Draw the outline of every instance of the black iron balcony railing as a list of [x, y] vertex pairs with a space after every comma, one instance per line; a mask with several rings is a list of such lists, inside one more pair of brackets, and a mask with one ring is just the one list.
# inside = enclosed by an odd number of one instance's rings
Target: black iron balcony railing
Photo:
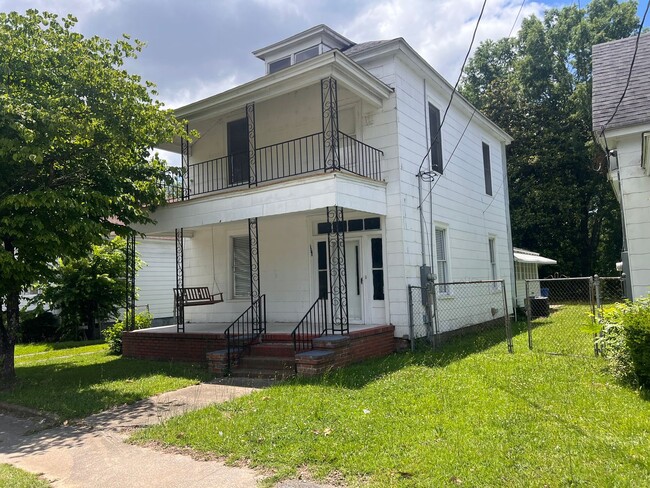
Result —
[[[256, 149], [255, 156], [256, 179], [257, 183], [267, 182], [320, 171], [344, 171], [376, 180], [381, 180], [381, 161], [382, 151], [363, 143], [344, 133], [339, 131], [338, 136], [338, 163], [333, 167], [326, 167], [324, 143], [324, 134], [320, 132]], [[238, 153], [218, 158], [191, 164], [186, 174], [185, 198], [249, 185], [251, 179], [249, 153]], [[168, 190], [169, 201], [179, 201], [183, 192], [182, 184]]]

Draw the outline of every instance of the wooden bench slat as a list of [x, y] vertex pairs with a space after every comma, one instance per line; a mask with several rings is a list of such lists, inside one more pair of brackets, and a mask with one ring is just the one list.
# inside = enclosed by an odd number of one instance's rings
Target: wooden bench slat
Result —
[[[182, 292], [184, 300], [184, 306], [208, 305], [223, 302], [223, 293], [211, 294], [208, 287], [188, 287], [182, 289]], [[178, 297], [180, 289], [174, 288], [175, 297]]]

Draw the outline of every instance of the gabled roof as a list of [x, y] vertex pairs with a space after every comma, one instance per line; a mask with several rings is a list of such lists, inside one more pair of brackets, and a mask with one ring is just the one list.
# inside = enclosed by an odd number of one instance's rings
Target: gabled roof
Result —
[[[622, 39], [592, 46], [593, 85], [592, 100], [592, 123], [594, 132], [599, 134], [606, 123], [612, 115], [625, 87], [635, 47], [637, 36]], [[606, 128], [610, 129], [637, 125], [650, 122], [650, 32], [640, 35], [637, 54], [628, 89], [624, 98], [615, 116]]]

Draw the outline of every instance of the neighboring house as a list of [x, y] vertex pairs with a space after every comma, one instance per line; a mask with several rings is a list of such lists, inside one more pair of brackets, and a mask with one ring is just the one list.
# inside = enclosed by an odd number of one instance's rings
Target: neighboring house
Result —
[[[526, 280], [539, 280], [539, 276], [538, 269], [539, 265], [552, 265], [557, 264], [556, 260], [544, 257], [538, 253], [518, 248], [513, 248], [513, 252], [515, 265], [516, 293], [516, 301], [518, 307], [524, 307], [526, 295]], [[539, 296], [542, 294], [539, 282], [530, 282], [528, 291], [530, 296]]]
[[[627, 80], [637, 41], [637, 36], [592, 46], [593, 77], [592, 108], [593, 130], [598, 141], [608, 153], [609, 167], [609, 178], [620, 205], [623, 223], [623, 270], [626, 276], [626, 296], [636, 299], [650, 293], [650, 63], [650, 32], [639, 36], [636, 56], [628, 87]], [[625, 96], [617, 108], [619, 102], [625, 90]]]
[[173, 289], [175, 285], [175, 239], [168, 237], [152, 237], [136, 238], [136, 249], [145, 265], [137, 273], [138, 298], [136, 302], [137, 312], [147, 310], [154, 316], [154, 325], [164, 325], [174, 323], [174, 308]]
[[[176, 235], [179, 252], [178, 277], [185, 287], [208, 287], [212, 293], [223, 291], [223, 303], [184, 309], [184, 322], [230, 323], [260, 295], [266, 295], [267, 331], [272, 332], [274, 323], [296, 324], [319, 299], [332, 299], [335, 331], [351, 325], [395, 325], [395, 337], [409, 336], [408, 285], [419, 285], [423, 238], [426, 260], [441, 281], [506, 279], [508, 299], [515, 297], [505, 153], [511, 138], [457, 93], [438, 138], [437, 134], [452, 92], [452, 86], [401, 38], [357, 44], [322, 24], [254, 52], [264, 65], [265, 76], [178, 109], [175, 113], [202, 137], [161, 148], [180, 152], [186, 173], [183, 199], [157, 209], [151, 217], [158, 223], [137, 229], [149, 235]], [[422, 206], [425, 232], [421, 232], [417, 173], [435, 171], [435, 184], [423, 181], [422, 195], [432, 194]], [[496, 311], [485, 306], [485, 321], [492, 320]], [[461, 300], [451, 292], [444, 300]]]

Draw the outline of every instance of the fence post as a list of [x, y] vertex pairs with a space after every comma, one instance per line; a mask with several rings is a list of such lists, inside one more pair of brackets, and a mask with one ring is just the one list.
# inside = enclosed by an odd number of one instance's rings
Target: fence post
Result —
[[506, 293], [505, 280], [501, 280], [502, 291], [504, 310], [504, 317], [505, 323], [507, 344], [509, 353], [514, 353], [514, 348], [513, 344], [510, 318], [508, 310], [508, 305]]
[[[593, 323], [601, 323], [602, 314], [601, 291], [600, 281], [600, 277], [596, 274], [593, 278], [593, 286], [595, 297], [595, 307], [596, 305], [595, 313], [592, 314], [592, 319]], [[594, 334], [594, 353], [597, 357], [599, 354], [598, 334]]]
[[428, 308], [428, 316], [432, 330], [432, 346], [434, 350], [437, 348], [438, 324], [438, 311], [436, 294], [436, 282], [429, 281], [427, 285], [426, 293], [430, 293], [430, 298]]
[[532, 332], [532, 321], [531, 304], [529, 290], [529, 282], [527, 279], [525, 282], [525, 299], [524, 304], [525, 302], [526, 315], [528, 334], [528, 341], [529, 349], [531, 350], [533, 349]]
[[414, 352], [415, 350], [414, 325], [413, 320], [413, 310], [412, 289], [412, 285], [408, 285], [408, 296], [409, 318], [409, 331], [411, 351]]

